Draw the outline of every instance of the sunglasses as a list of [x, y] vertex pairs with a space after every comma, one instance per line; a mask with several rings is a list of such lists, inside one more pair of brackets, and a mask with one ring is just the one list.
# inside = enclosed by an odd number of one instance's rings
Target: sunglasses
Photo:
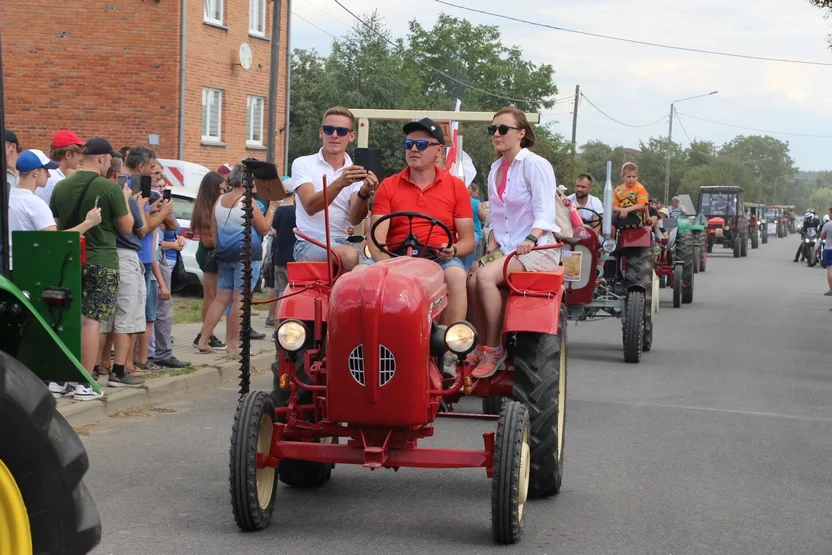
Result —
[[435, 142], [431, 142], [427, 140], [406, 140], [402, 142], [405, 150], [411, 150], [413, 147], [415, 145], [419, 151], [424, 151], [430, 146], [441, 146], [441, 143]]
[[493, 136], [497, 132], [499, 131], [500, 135], [506, 135], [510, 129], [518, 130], [521, 128], [516, 127], [512, 127], [504, 124], [499, 126], [495, 125], [489, 125], [487, 128], [488, 133]]
[[348, 134], [353, 131], [352, 129], [343, 127], [339, 127], [328, 125], [323, 125], [321, 128], [324, 134], [329, 136], [335, 133], [340, 137], [344, 137]]

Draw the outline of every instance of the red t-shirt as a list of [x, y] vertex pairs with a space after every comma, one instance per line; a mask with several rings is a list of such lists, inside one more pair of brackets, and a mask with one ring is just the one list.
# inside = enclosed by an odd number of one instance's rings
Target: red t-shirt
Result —
[[[439, 220], [447, 225], [456, 241], [457, 235], [454, 218], [466, 218], [473, 219], [472, 203], [464, 182], [437, 167], [435, 181], [422, 189], [409, 180], [409, 166], [401, 172], [383, 180], [375, 194], [372, 210], [372, 215], [384, 215], [395, 212], [415, 212], [424, 214]], [[413, 218], [413, 231], [420, 243], [438, 247], [447, 242], [447, 237], [443, 230], [436, 225], [430, 232], [431, 225], [426, 219]], [[394, 249], [396, 243], [403, 241], [409, 231], [409, 220], [403, 216], [391, 219], [386, 241]]]

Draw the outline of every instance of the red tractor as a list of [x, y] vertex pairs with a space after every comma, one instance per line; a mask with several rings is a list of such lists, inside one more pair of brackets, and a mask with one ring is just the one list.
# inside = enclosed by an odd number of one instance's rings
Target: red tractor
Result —
[[[566, 299], [569, 320], [584, 321], [614, 317], [622, 320], [624, 360], [630, 363], [639, 363], [642, 353], [652, 348], [653, 317], [658, 312], [658, 281], [654, 272], [654, 237], [647, 211], [639, 218], [633, 218], [631, 222], [618, 223], [616, 237], [611, 237], [612, 207], [611, 163], [607, 162], [607, 180], [604, 192], [604, 214], [594, 214], [602, 219], [602, 234], [596, 233], [585, 219], [584, 225], [575, 228], [573, 237], [565, 242], [564, 253]], [[581, 211], [594, 212], [583, 207]]]
[[707, 252], [712, 254], [714, 245], [720, 244], [726, 249], [732, 249], [734, 258], [746, 257], [749, 238], [749, 225], [745, 213], [743, 199], [743, 188], [736, 186], [702, 186], [699, 192], [699, 213], [707, 220]]
[[[448, 293], [440, 266], [422, 256], [397, 256], [369, 232], [372, 241], [391, 258], [342, 275], [339, 263], [289, 263], [289, 285], [281, 297], [276, 328], [277, 354], [273, 368], [274, 392], [244, 392], [238, 405], [232, 432], [230, 474], [233, 511], [238, 525], [242, 530], [258, 530], [270, 526], [278, 480], [297, 488], [319, 487], [329, 481], [334, 464], [358, 464], [370, 469], [409, 467], [430, 468], [484, 468], [492, 483], [492, 529], [495, 542], [511, 544], [520, 541], [527, 499], [557, 495], [562, 481], [567, 367], [565, 306], [561, 305], [564, 272], [517, 272], [510, 274], [502, 337], [509, 354], [508, 362], [490, 378], [474, 379], [465, 357], [478, 343], [474, 328], [464, 320], [442, 327], [436, 323], [447, 304]], [[497, 430], [484, 433], [482, 450], [435, 449], [418, 446], [420, 440], [434, 436], [437, 416], [496, 417], [445, 412], [465, 395], [507, 398], [498, 417]], [[424, 214], [399, 212], [383, 216], [375, 225], [392, 218], [424, 219], [451, 242], [451, 231], [441, 222]], [[456, 379], [442, 380], [442, 359], [447, 350], [457, 355]], [[402, 242], [407, 253], [429, 253], [412, 233]]]

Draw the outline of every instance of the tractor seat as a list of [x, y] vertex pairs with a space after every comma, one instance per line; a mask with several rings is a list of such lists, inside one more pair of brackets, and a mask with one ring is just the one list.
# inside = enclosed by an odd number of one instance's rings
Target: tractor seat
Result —
[[[287, 265], [287, 277], [289, 283], [296, 282], [307, 282], [320, 281], [325, 282], [329, 280], [328, 269], [328, 262], [289, 262]], [[338, 266], [334, 263], [333, 276], [337, 275], [338, 271]]]
[[[564, 267], [560, 266], [550, 272], [537, 272], [517, 271], [510, 274], [509, 279], [514, 287], [520, 290], [557, 293], [563, 285], [564, 281]], [[500, 288], [508, 289], [507, 285]]]

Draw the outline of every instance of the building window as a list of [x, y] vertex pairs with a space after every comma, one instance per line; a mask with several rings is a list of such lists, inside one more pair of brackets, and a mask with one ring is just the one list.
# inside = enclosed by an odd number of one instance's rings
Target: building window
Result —
[[202, 141], [221, 141], [221, 136], [222, 97], [223, 91], [219, 89], [208, 88], [203, 88], [202, 99]]
[[263, 146], [263, 134], [264, 112], [265, 98], [261, 96], [248, 96], [247, 111], [247, 145], [252, 146]]
[[266, 0], [250, 0], [249, 34], [265, 37], [266, 35]]
[[221, 25], [223, 24], [224, 6], [224, 0], [204, 0], [204, 21], [210, 23]]

